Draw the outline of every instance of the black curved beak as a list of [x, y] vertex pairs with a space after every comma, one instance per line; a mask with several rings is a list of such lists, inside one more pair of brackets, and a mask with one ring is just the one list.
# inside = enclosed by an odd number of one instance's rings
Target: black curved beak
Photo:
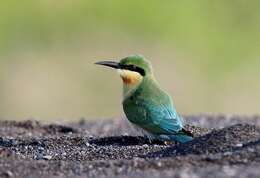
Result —
[[100, 65], [102, 65], [117, 69], [121, 68], [120, 67], [118, 62], [110, 61], [98, 61], [100, 62], [96, 62], [95, 64]]

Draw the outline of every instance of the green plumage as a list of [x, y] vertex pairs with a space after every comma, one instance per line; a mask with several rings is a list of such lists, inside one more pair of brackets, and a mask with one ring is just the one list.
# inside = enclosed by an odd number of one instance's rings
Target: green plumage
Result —
[[[129, 70], [133, 72], [138, 73], [142, 75], [142, 79], [137, 83], [133, 86], [124, 85], [124, 91], [123, 108], [127, 118], [132, 124], [141, 128], [150, 134], [154, 138], [159, 139], [165, 141], [173, 141], [186, 142], [192, 140], [191, 134], [183, 129], [183, 122], [181, 118], [177, 113], [173, 104], [171, 97], [164, 91], [160, 88], [154, 77], [152, 68], [150, 63], [141, 56], [137, 55], [133, 55], [123, 59], [118, 63], [118, 67], [112, 66], [113, 68], [117, 68], [120, 70]], [[102, 63], [102, 65], [106, 65], [111, 67], [111, 61], [110, 64], [106, 63], [107, 64]]]

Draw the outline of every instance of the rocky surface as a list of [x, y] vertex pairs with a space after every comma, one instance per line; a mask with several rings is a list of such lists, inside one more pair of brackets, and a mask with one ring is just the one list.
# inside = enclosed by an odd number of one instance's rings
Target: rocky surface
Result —
[[32, 120], [20, 122], [10, 121], [0, 121], [0, 177], [56, 177], [126, 177], [144, 178], [177, 177], [185, 178], [200, 177], [230, 177], [239, 178], [246, 177], [250, 178], [259, 177], [260, 173], [260, 117], [256, 116], [248, 117], [241, 116], [207, 115], [199, 115], [195, 116], [186, 116], [185, 119], [187, 123], [186, 129], [190, 131], [195, 135], [195, 139], [190, 142], [182, 144], [178, 143], [165, 143], [158, 141], [149, 142], [146, 138], [139, 135], [135, 132], [120, 119], [99, 121], [88, 121], [82, 120], [77, 123], [63, 124], [43, 124]]

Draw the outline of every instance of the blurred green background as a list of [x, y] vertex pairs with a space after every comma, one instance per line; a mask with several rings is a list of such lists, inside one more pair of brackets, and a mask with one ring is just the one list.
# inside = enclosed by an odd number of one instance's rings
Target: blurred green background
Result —
[[123, 115], [121, 104], [121, 80], [114, 71], [92, 65], [95, 61], [106, 59], [119, 59], [131, 54], [142, 54], [154, 64], [155, 73], [159, 82], [173, 97], [178, 111], [183, 114], [193, 114], [205, 112], [236, 114], [259, 114], [260, 98], [260, 13], [259, 9], [260, 1], [228, 0], [199, 1], [185, 0], [181, 1], [173, 0], [160, 1], [156, 0], [113, 0], [109, 1], [93, 0], [64, 0], [60, 1], [46, 0], [28, 0], [20, 1], [11, 0], [0, 2], [0, 119], [22, 119], [33, 118], [52, 121], [61, 120], [75, 120], [83, 117], [93, 119], [119, 117]]

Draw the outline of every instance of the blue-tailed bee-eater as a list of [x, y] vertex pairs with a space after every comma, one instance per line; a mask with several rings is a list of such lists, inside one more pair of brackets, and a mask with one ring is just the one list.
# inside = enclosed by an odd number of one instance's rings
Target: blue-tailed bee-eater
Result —
[[126, 116], [130, 123], [137, 127], [142, 129], [147, 134], [148, 138], [153, 139], [158, 139], [162, 141], [176, 141], [184, 143], [193, 139], [192, 134], [184, 129], [184, 124], [182, 119], [177, 113], [171, 98], [164, 90], [162, 90], [155, 79], [152, 67], [149, 61], [146, 60], [143, 56], [139, 55], [133, 55], [122, 59], [118, 62], [112, 61], [104, 61], [96, 62], [95, 64], [107, 66], [118, 70], [118, 72], [121, 77], [123, 81], [123, 108]]

